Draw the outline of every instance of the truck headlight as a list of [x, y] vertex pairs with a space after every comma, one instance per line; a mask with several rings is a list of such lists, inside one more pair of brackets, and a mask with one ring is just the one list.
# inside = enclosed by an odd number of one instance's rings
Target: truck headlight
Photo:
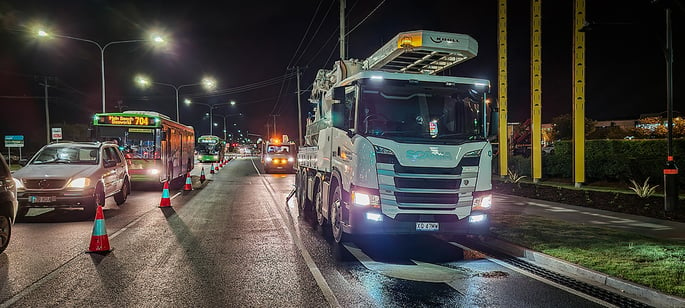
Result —
[[357, 191], [353, 191], [351, 195], [352, 201], [353, 204], [357, 206], [370, 206], [378, 208], [380, 205], [380, 197], [377, 195], [364, 193]]
[[81, 188], [79, 189], [85, 188], [90, 186], [90, 179], [88, 178], [78, 178], [72, 180], [67, 187], [70, 188]]
[[267, 157], [266, 156], [265, 161], [270, 162], [272, 161], [272, 158], [271, 157]]
[[292, 157], [288, 157], [288, 162], [293, 162], [294, 160], [294, 158]]
[[488, 209], [492, 206], [492, 195], [490, 194], [486, 194], [488, 195], [484, 195], [474, 196], [473, 200], [472, 209], [476, 210], [477, 209], [485, 210]]

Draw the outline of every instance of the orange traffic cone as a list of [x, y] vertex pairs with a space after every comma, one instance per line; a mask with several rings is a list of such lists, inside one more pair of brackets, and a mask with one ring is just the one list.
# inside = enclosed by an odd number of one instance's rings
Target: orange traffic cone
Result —
[[200, 177], [200, 182], [203, 183], [206, 179], [204, 168], [205, 167], [202, 167]]
[[162, 196], [159, 207], [170, 207], [171, 205], [169, 193], [169, 185], [167, 180], [164, 184], [162, 195]]
[[210, 174], [215, 174], [215, 168], [213, 162], [210, 166]]
[[184, 186], [184, 191], [191, 191], [193, 190], [192, 185], [192, 180], [189, 172], [187, 172], [185, 185]]
[[110, 251], [110, 247], [106, 230], [104, 216], [102, 206], [98, 205], [96, 210], [96, 214], [92, 234], [91, 240], [88, 252], [106, 252]]
[[219, 164], [216, 165], [214, 170], [216, 171], [214, 172], [218, 172], [219, 170]]

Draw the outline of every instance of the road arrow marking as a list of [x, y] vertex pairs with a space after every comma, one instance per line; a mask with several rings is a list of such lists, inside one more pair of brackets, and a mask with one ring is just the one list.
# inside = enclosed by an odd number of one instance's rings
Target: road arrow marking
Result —
[[360, 262], [368, 269], [389, 277], [397, 278], [406, 280], [437, 283], [450, 283], [456, 280], [468, 278], [470, 275], [467, 271], [463, 271], [443, 266], [412, 260], [415, 265], [392, 264], [375, 261], [361, 250], [352, 244], [344, 243], [343, 246]]

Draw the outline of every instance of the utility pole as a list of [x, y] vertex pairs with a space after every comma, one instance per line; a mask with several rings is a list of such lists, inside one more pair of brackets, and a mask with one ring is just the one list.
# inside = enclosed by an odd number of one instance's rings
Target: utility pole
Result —
[[666, 88], [668, 128], [667, 135], [667, 160], [666, 165], [663, 171], [664, 175], [664, 192], [665, 198], [664, 209], [667, 214], [674, 213], [678, 203], [678, 169], [675, 163], [673, 156], [672, 127], [673, 119], [673, 57], [672, 34], [672, 29], [671, 10], [670, 3], [666, 3], [665, 14], [666, 24]]
[[273, 125], [273, 130], [274, 136], [277, 132], [276, 125], [276, 117], [281, 115], [279, 114], [272, 114], [273, 118], [274, 116]]
[[297, 93], [298, 115], [298, 146], [302, 146], [303, 142], [302, 135], [302, 129], [301, 112], [301, 108], [300, 87], [300, 70], [299, 66], [296, 67], [297, 85]]
[[50, 120], [48, 102], [48, 77], [44, 75], [44, 79], [42, 84], [40, 84], [40, 85], [44, 86], [44, 100], [45, 104], [46, 126], [46, 135], [47, 139], [46, 140], [46, 144], [50, 144], [51, 135]]
[[345, 13], [346, 1], [344, 0], [340, 0], [340, 18], [339, 16], [340, 24], [340, 30], [339, 34], [340, 38], [339, 37], [340, 43], [340, 60], [344, 60], [346, 56], [345, 49]]

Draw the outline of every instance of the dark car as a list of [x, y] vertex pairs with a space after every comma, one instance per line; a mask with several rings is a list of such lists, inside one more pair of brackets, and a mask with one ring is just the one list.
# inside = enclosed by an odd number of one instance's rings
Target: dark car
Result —
[[1, 181], [0, 190], [0, 254], [7, 248], [10, 240], [12, 226], [15, 220], [18, 207], [16, 189], [16, 185], [8, 166], [3, 156], [0, 153], [0, 183]]

